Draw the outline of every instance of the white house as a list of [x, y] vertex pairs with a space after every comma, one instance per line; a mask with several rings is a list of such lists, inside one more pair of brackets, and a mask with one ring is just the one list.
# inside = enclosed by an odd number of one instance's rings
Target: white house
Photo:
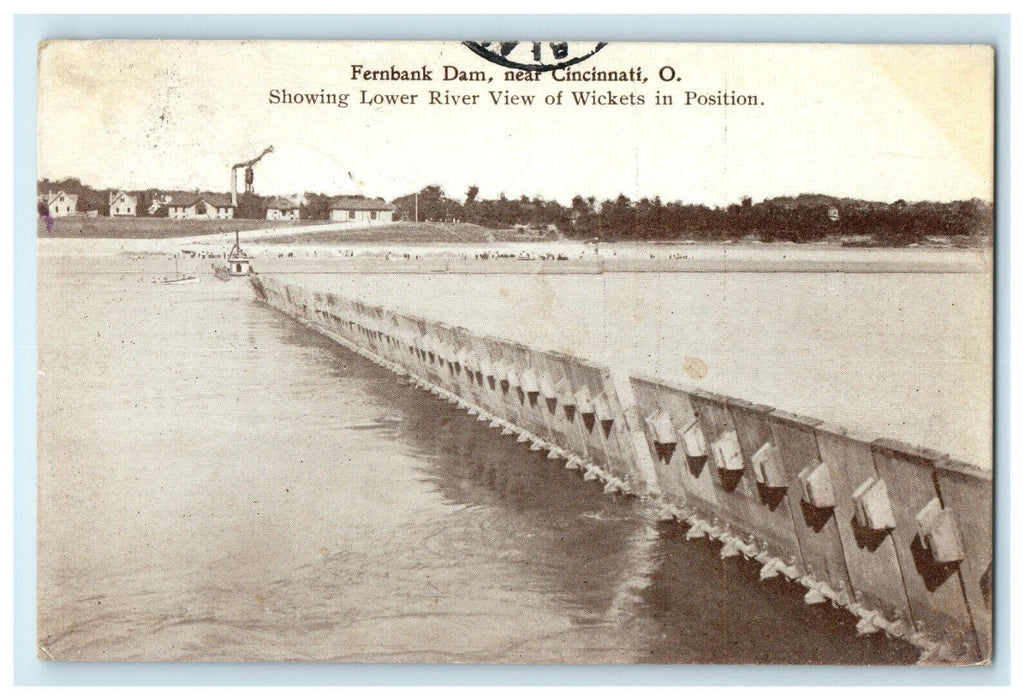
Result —
[[393, 221], [394, 206], [381, 199], [372, 199], [361, 197], [340, 197], [332, 200], [329, 204], [329, 217], [331, 221], [342, 221], [359, 222], [371, 225], [379, 225], [389, 223]]
[[63, 190], [56, 193], [50, 192], [40, 197], [47, 205], [51, 218], [70, 216], [76, 213], [78, 195], [72, 194], [66, 194]]
[[300, 210], [299, 205], [286, 198], [277, 196], [269, 199], [266, 205], [266, 220], [293, 220], [295, 221], [300, 219]]
[[136, 216], [137, 202], [137, 198], [128, 194], [125, 191], [109, 192], [109, 217], [128, 216]]
[[233, 219], [235, 210], [229, 195], [220, 193], [197, 193], [186, 195], [173, 195], [167, 203], [168, 213], [168, 218], [179, 219]]

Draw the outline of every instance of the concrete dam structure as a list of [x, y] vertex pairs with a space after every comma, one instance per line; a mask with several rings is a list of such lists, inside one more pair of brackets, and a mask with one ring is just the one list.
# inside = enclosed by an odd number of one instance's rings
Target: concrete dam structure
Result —
[[783, 577], [801, 585], [806, 604], [830, 604], [854, 614], [858, 634], [884, 634], [919, 646], [923, 663], [978, 663], [992, 658], [993, 479], [990, 472], [939, 453], [741, 400], [644, 377], [629, 377], [632, 396], [620, 395], [610, 370], [587, 360], [489, 336], [254, 273], [249, 279], [259, 299], [451, 404], [565, 468], [602, 483], [606, 492], [655, 500], [661, 517], [682, 521], [688, 538], [707, 538], [721, 542], [720, 557], [745, 557], [759, 562], [761, 579]]

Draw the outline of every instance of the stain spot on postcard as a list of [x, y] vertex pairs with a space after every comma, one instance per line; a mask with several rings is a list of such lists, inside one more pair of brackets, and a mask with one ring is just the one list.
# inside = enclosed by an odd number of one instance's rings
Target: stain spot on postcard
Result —
[[688, 355], [685, 358], [682, 366], [685, 374], [692, 379], [700, 380], [707, 376], [708, 370], [706, 363], [702, 359]]

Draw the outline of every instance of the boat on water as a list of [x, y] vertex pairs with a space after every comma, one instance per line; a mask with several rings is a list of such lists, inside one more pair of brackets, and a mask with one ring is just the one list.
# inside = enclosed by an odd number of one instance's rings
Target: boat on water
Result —
[[163, 278], [158, 280], [154, 280], [155, 283], [168, 285], [173, 284], [189, 284], [199, 282], [199, 278], [193, 275], [180, 274], [178, 267], [178, 254], [175, 257], [175, 276], [172, 278]]
[[174, 279], [168, 279], [158, 280], [157, 283], [162, 284], [187, 284], [199, 282], [199, 277], [184, 275]]

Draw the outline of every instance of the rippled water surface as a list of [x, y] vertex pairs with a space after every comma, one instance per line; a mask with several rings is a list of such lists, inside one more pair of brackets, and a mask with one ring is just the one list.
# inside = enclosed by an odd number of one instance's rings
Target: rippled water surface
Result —
[[872, 637], [856, 638], [851, 617], [824, 607], [806, 607], [799, 588], [776, 581], [759, 583], [757, 566], [737, 560], [720, 561], [716, 545], [686, 541], [678, 528], [655, 523], [644, 503], [601, 493], [601, 488], [518, 444], [253, 300], [246, 282], [221, 283], [208, 276], [193, 286], [151, 285], [155, 271], [131, 260], [99, 267], [96, 261], [43, 259], [39, 271], [39, 641], [44, 655], [65, 659], [222, 659], [379, 661], [912, 663], [917, 655], [907, 646]]

